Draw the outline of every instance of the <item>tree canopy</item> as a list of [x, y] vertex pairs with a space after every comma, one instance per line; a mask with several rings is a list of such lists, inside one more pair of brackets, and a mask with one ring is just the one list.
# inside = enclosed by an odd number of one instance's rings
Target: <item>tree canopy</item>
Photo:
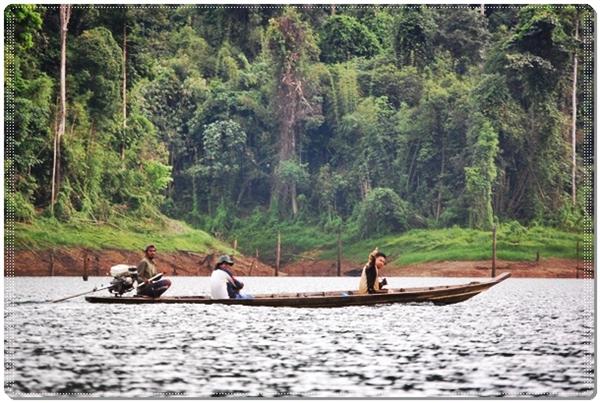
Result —
[[[487, 229], [500, 220], [550, 224], [572, 228], [592, 216], [590, 184], [584, 181], [594, 161], [584, 155], [584, 144], [592, 135], [583, 131], [592, 107], [585, 81], [591, 61], [582, 50], [585, 43], [593, 43], [593, 10], [587, 6], [441, 7], [432, 6], [362, 7], [288, 7], [255, 6], [228, 8], [175, 6], [147, 9], [125, 6], [113, 9], [73, 5], [67, 44], [67, 105], [65, 133], [61, 148], [57, 218], [104, 220], [124, 214], [148, 219], [161, 212], [221, 234], [258, 211], [283, 219], [321, 224], [346, 223], [360, 235], [401, 232], [414, 227], [466, 226]], [[4, 9], [7, 32], [5, 46], [7, 108], [14, 107], [14, 114], [6, 113], [5, 128], [14, 154], [6, 156], [5, 165], [14, 171], [5, 198], [19, 220], [29, 221], [39, 214], [50, 214], [53, 142], [58, 116], [60, 50], [58, 6], [12, 5]], [[572, 150], [570, 137], [572, 98], [571, 85], [576, 78], [576, 149]], [[569, 199], [573, 185], [578, 187], [576, 205]], [[570, 183], [574, 153], [576, 183]]]

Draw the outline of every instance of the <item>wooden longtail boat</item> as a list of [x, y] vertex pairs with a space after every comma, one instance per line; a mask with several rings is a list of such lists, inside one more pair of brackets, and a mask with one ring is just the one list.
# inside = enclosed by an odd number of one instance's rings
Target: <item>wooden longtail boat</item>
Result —
[[154, 298], [144, 297], [88, 296], [84, 298], [89, 302], [96, 303], [137, 304], [160, 303], [220, 304], [280, 307], [336, 307], [398, 303], [415, 303], [428, 302], [440, 305], [457, 303], [468, 299], [486, 290], [510, 277], [511, 273], [504, 273], [494, 278], [480, 282], [471, 282], [467, 284], [411, 288], [389, 289], [387, 293], [369, 294], [359, 294], [355, 291], [310, 292], [267, 294], [256, 295], [251, 299], [212, 299], [208, 296], [175, 296]]

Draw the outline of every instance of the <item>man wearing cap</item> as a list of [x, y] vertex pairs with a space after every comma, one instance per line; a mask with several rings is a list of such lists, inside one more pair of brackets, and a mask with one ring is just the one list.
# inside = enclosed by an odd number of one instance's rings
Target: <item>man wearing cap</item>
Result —
[[211, 295], [211, 299], [232, 299], [249, 298], [249, 296], [245, 295], [240, 292], [244, 285], [241, 281], [237, 280], [233, 275], [231, 269], [234, 263], [231, 257], [227, 255], [221, 255], [218, 259], [210, 279]]
[[154, 258], [156, 255], [156, 247], [153, 245], [149, 245], [144, 249], [145, 256], [137, 266], [138, 282], [139, 285], [137, 291], [137, 295], [156, 298], [163, 294], [171, 285], [171, 281], [167, 279], [163, 279], [160, 275], [157, 279], [150, 280], [159, 273], [154, 263]]

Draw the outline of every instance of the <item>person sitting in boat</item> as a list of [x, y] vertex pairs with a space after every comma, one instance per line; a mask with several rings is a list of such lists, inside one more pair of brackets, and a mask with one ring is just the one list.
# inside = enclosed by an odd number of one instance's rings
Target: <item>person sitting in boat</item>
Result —
[[251, 298], [251, 296], [241, 293], [241, 290], [245, 285], [235, 277], [232, 272], [232, 267], [234, 263], [232, 259], [229, 255], [221, 255], [218, 259], [210, 279], [211, 295], [211, 299], [242, 299]]
[[144, 258], [137, 264], [137, 275], [138, 281], [137, 296], [144, 296], [156, 298], [162, 295], [171, 285], [171, 280], [159, 276], [153, 279], [156, 275], [160, 274], [157, 270], [154, 260], [157, 250], [154, 245], [149, 245], [144, 249], [145, 254]]
[[388, 293], [382, 288], [387, 284], [387, 280], [384, 278], [380, 280], [379, 277], [379, 271], [385, 266], [387, 258], [385, 254], [376, 249], [370, 253], [368, 262], [363, 268], [360, 280], [358, 294]]

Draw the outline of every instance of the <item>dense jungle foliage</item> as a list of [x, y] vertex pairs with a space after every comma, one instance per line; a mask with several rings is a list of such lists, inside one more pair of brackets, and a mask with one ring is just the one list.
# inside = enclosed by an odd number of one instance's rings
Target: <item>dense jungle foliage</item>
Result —
[[[587, 6], [473, 7], [398, 6], [394, 7], [311, 6], [297, 7], [239, 6], [234, 8], [193, 6], [139, 7], [71, 6], [66, 23], [66, 121], [63, 135], [57, 137], [60, 118], [61, 19], [59, 6], [18, 5], [5, 8], [5, 148], [5, 209], [24, 223], [46, 215], [61, 221], [117, 222], [121, 217], [154, 220], [164, 215], [183, 220], [226, 240], [272, 230], [282, 223], [366, 239], [421, 228], [467, 227], [484, 230], [499, 222], [517, 222], [527, 226], [538, 224], [569, 230], [581, 229], [593, 212], [592, 169], [592, 134], [593, 11]], [[576, 118], [575, 134], [572, 129], [573, 112]]]

